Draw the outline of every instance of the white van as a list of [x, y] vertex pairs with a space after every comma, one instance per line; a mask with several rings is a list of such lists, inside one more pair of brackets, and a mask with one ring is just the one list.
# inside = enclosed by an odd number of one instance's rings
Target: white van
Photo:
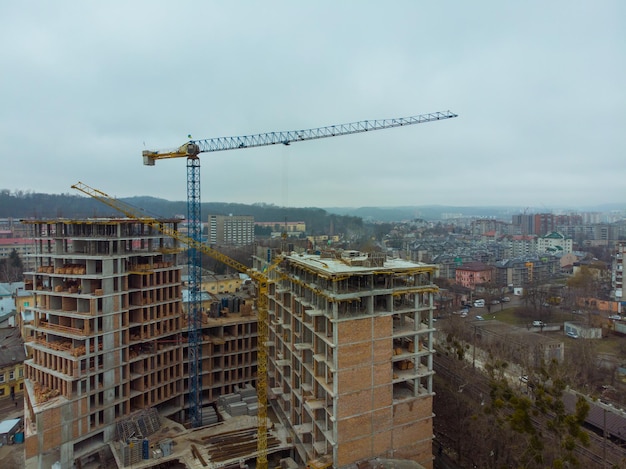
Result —
[[485, 300], [483, 299], [477, 299], [479, 300], [474, 300], [473, 305], [475, 307], [484, 307], [485, 305]]

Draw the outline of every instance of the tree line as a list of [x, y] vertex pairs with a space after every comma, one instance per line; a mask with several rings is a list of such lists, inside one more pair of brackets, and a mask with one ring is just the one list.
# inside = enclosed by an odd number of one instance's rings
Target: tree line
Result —
[[[303, 208], [282, 207], [271, 204], [258, 203], [253, 205], [217, 202], [205, 202], [200, 206], [204, 219], [210, 214], [223, 215], [249, 215], [254, 217], [255, 221], [268, 222], [302, 221], [306, 223], [308, 234], [315, 235], [352, 232], [362, 232], [364, 225], [361, 217], [331, 214], [325, 210], [313, 207]], [[66, 194], [48, 194], [23, 191], [10, 191], [4, 188], [0, 193], [0, 218], [34, 219], [41, 218], [72, 218], [120, 216], [120, 213], [96, 200], [85, 196]], [[119, 199], [141, 209], [149, 216], [168, 218], [172, 218], [186, 215], [187, 203], [183, 201], [172, 201], [151, 197], [132, 197]]]

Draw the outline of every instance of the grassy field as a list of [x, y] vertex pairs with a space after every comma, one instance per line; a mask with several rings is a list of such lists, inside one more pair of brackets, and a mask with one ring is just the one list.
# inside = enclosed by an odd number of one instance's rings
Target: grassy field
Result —
[[[524, 312], [524, 308], [519, 306], [515, 307], [505, 307], [501, 310], [499, 305], [495, 305], [489, 315], [486, 310], [477, 313], [485, 319], [495, 319], [514, 326], [524, 327], [534, 320], [542, 320], [548, 323], [558, 323], [562, 324], [567, 321], [576, 321], [585, 319], [579, 315], [555, 309], [551, 311], [549, 315], [545, 315], [542, 319], [539, 314], [534, 314], [528, 311]], [[622, 356], [626, 362], [626, 341], [623, 337], [611, 332], [606, 337], [593, 343], [597, 353], [611, 355], [618, 357]], [[566, 342], [578, 340], [567, 337], [562, 332], [547, 332], [551, 335], [556, 334], [562, 335]]]

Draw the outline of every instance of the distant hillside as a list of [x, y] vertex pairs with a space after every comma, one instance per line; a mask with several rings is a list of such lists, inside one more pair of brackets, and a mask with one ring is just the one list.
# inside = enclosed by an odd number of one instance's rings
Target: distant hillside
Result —
[[[375, 207], [288, 208], [267, 204], [257, 204], [251, 205], [228, 203], [207, 202], [202, 204], [203, 219], [210, 214], [252, 215], [257, 221], [304, 221], [312, 234], [333, 232], [342, 234], [348, 227], [358, 231], [364, 223], [405, 221], [419, 218], [427, 220], [438, 221], [456, 215], [463, 217], [485, 217], [494, 218], [510, 222], [512, 215], [521, 213], [525, 210], [529, 213], [543, 213], [553, 211], [545, 207], [498, 207], [492, 206], [472, 207], [432, 205], [428, 206]], [[47, 218], [62, 217], [69, 218], [119, 216], [113, 209], [89, 197], [70, 194], [41, 194], [19, 191], [0, 190], [0, 218]], [[144, 210], [147, 215], [168, 218], [186, 214], [187, 206], [185, 201], [172, 201], [148, 196], [136, 196], [121, 200]], [[584, 207], [562, 207], [559, 209], [583, 211], [626, 214], [626, 202]]]
[[[37, 218], [77, 218], [100, 217], [118, 217], [122, 214], [95, 199], [84, 196], [65, 194], [57, 195], [22, 192], [18, 191], [13, 193], [7, 190], [0, 190], [0, 218], [14, 218], [18, 219]], [[304, 221], [310, 234], [344, 233], [349, 230], [359, 231], [364, 223], [361, 218], [348, 215], [330, 214], [321, 208], [286, 208], [264, 204], [249, 205], [211, 202], [213, 203], [202, 203], [201, 212], [205, 221], [209, 214], [230, 215], [252, 215], [256, 221], [278, 222], [291, 221]], [[186, 202], [174, 202], [152, 197], [139, 196], [119, 199], [141, 209], [147, 216], [170, 218], [182, 215], [186, 216], [187, 206]]]
[[[568, 211], [613, 213], [617, 212], [626, 217], [626, 203], [612, 203], [594, 206], [576, 207], [560, 207], [548, 208], [544, 207], [484, 206], [469, 207], [465, 206], [444, 206], [440, 205], [420, 206], [390, 207], [328, 207], [324, 209], [330, 213], [345, 216], [355, 216], [361, 218], [366, 222], [394, 222], [419, 218], [427, 220], [436, 221], [457, 214], [462, 217], [480, 217], [493, 218], [509, 222], [513, 214], [528, 213], [550, 213], [561, 210]], [[444, 218], [446, 214], [450, 216]]]
[[357, 216], [361, 218], [366, 222], [394, 222], [419, 218], [432, 221], [441, 220], [445, 214], [457, 214], [463, 217], [486, 217], [510, 220], [511, 213], [520, 213], [522, 209], [511, 207], [469, 207], [441, 206], [437, 205], [435, 206], [380, 207], [369, 207], [351, 208], [339, 207], [325, 208], [328, 212], [346, 216]]

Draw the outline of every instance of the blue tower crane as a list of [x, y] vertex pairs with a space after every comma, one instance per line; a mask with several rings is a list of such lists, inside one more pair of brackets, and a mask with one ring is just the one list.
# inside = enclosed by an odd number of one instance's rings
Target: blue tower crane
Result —
[[[187, 158], [187, 217], [189, 238], [196, 242], [189, 245], [188, 256], [188, 290], [189, 294], [188, 317], [189, 389], [189, 414], [192, 425], [197, 427], [202, 425], [202, 395], [201, 376], [202, 370], [200, 309], [201, 311], [201, 255], [193, 245], [201, 243], [201, 228], [200, 165], [199, 154], [204, 153], [266, 146], [279, 144], [288, 145], [297, 142], [366, 132], [442, 120], [457, 117], [457, 114], [447, 111], [393, 119], [371, 120], [301, 130], [272, 132], [234, 137], [220, 137], [201, 140], [190, 140], [174, 150], [151, 151], [147, 150], [143, 151], [143, 165], [154, 166], [157, 159]], [[259, 359], [259, 374], [266, 373], [265, 364]], [[267, 337], [258, 337], [259, 348], [264, 347]], [[265, 408], [268, 402], [259, 402], [259, 406]], [[260, 325], [259, 334], [268, 329]]]

